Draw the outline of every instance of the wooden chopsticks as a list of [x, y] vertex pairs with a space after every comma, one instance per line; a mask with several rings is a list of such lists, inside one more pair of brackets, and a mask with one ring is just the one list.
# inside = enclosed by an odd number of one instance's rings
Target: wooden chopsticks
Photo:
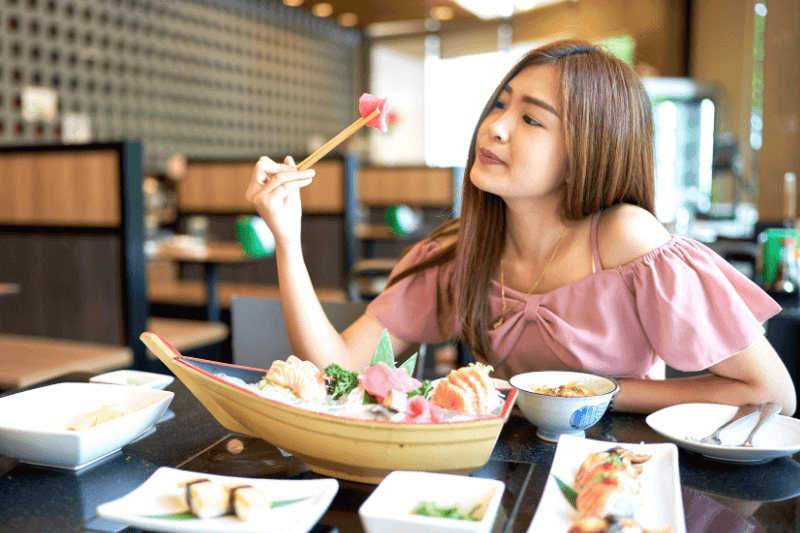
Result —
[[380, 113], [380, 108], [376, 108], [372, 113], [356, 121], [321, 147], [300, 163], [297, 167], [298, 170], [304, 170], [309, 168], [341, 143]]

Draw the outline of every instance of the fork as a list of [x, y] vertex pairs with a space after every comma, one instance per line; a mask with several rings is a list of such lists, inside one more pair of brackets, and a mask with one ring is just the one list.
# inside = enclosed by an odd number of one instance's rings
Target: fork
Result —
[[755, 434], [765, 422], [771, 418], [781, 410], [782, 406], [774, 402], [766, 402], [761, 409], [761, 414], [759, 420], [744, 442], [738, 446], [745, 447], [752, 447], [753, 445], [752, 440]]
[[719, 438], [721, 431], [743, 418], [751, 416], [760, 410], [762, 406], [754, 404], [745, 404], [740, 407], [733, 418], [732, 418], [722, 425], [709, 435], [700, 439], [698, 439], [687, 437], [687, 440], [689, 440], [706, 444], [721, 445], [721, 441]]

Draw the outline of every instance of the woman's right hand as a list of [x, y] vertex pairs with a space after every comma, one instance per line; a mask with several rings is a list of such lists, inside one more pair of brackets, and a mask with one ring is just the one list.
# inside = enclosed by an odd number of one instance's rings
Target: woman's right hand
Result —
[[300, 222], [302, 213], [299, 189], [311, 183], [315, 171], [311, 169], [298, 171], [292, 158], [288, 155], [282, 164], [276, 162], [267, 157], [261, 157], [253, 171], [246, 195], [247, 200], [254, 206], [260, 216], [264, 219], [275, 238], [276, 246], [283, 246], [300, 241]]

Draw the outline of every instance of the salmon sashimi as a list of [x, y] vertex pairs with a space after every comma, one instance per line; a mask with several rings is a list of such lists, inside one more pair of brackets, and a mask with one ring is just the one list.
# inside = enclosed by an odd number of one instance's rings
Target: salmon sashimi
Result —
[[491, 396], [495, 391], [494, 385], [488, 374], [493, 367], [479, 364], [472, 364], [466, 367], [451, 371], [447, 377], [439, 381], [433, 394], [432, 402], [440, 407], [457, 411], [463, 414], [473, 415], [478, 414], [490, 414], [492, 407]]
[[638, 487], [638, 478], [642, 470], [640, 464], [648, 460], [652, 456], [636, 456], [629, 451], [619, 447], [615, 447], [607, 451], [589, 455], [584, 461], [579, 470], [575, 480], [576, 484], [575, 489], [579, 491], [600, 475], [613, 476], [618, 479], [624, 477], [634, 481], [634, 486]]
[[274, 361], [267, 373], [266, 379], [274, 384], [290, 389], [303, 401], [314, 404], [320, 404], [325, 400], [327, 392], [323, 374], [313, 363], [299, 359], [292, 354], [286, 361]]

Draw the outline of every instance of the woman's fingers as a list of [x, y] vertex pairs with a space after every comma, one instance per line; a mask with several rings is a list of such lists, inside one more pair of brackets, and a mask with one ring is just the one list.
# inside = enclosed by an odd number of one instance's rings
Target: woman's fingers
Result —
[[[267, 157], [261, 157], [258, 162], [255, 169], [254, 176], [255, 180], [260, 184], [266, 183], [272, 176], [282, 172], [290, 172], [296, 170], [296, 167], [292, 164], [281, 164], [274, 161]], [[288, 155], [287, 157], [287, 161], [291, 159]]]
[[281, 172], [270, 177], [270, 178], [265, 184], [265, 190], [268, 192], [283, 187], [288, 184], [300, 181], [310, 180], [315, 175], [315, 171], [312, 169], [301, 171], [289, 171]]

